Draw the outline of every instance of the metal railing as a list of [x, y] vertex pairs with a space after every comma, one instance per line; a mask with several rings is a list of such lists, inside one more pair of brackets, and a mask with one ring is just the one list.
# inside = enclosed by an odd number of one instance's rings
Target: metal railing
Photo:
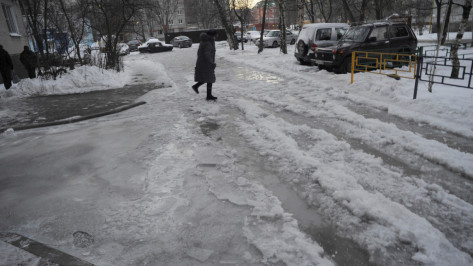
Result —
[[[464, 88], [473, 89], [473, 59], [469, 58], [459, 58], [458, 77], [451, 77], [453, 66], [452, 58], [448, 57], [423, 56], [419, 58], [419, 62], [416, 73], [417, 72], [413, 98], [416, 99], [419, 81], [431, 82], [434, 84], [440, 84]], [[436, 69], [435, 73], [432, 72], [435, 67]]]
[[351, 64], [351, 83], [354, 83], [354, 72], [364, 72], [392, 77], [397, 79], [401, 78], [416, 79], [416, 69], [418, 58], [417, 54], [393, 53], [389, 53], [366, 51], [355, 51], [352, 53]]

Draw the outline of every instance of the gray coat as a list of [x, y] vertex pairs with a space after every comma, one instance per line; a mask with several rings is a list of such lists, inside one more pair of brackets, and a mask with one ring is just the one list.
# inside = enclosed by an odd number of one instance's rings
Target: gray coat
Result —
[[215, 43], [212, 37], [206, 34], [205, 32], [200, 35], [201, 40], [197, 55], [197, 60], [195, 70], [195, 82], [211, 83], [215, 83], [216, 79], [215, 74], [215, 70], [216, 66], [215, 61]]

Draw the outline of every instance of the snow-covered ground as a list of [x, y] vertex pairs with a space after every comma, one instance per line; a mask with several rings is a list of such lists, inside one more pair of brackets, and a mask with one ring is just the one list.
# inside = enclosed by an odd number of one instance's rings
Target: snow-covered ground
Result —
[[[220, 42], [217, 49], [217, 82], [214, 86], [217, 103], [205, 102], [205, 87], [197, 96], [191, 89], [197, 46], [158, 54], [133, 54], [126, 58], [125, 78], [129, 81], [162, 77], [170, 81], [171, 87], [152, 91], [141, 98], [149, 104], [118, 114], [70, 125], [17, 132], [5, 132], [0, 137], [0, 166], [2, 170], [0, 202], [0, 231], [14, 231], [99, 265], [251, 265], [284, 263], [288, 265], [363, 265], [369, 262], [379, 265], [472, 265], [473, 241], [473, 90], [435, 85], [431, 94], [421, 82], [417, 100], [412, 100], [414, 81], [406, 79], [397, 80], [369, 73], [355, 74], [355, 83], [351, 86], [349, 75], [337, 75], [311, 67], [297, 65], [291, 45], [289, 54], [283, 55], [276, 49], [266, 49], [258, 56], [255, 46], [247, 45], [245, 51], [231, 51]], [[94, 237], [94, 244], [84, 248], [73, 246], [74, 231], [86, 231]]]

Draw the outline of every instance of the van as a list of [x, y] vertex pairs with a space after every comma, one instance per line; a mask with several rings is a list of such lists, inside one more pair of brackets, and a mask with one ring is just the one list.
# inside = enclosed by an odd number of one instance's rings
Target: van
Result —
[[296, 41], [295, 54], [296, 59], [302, 64], [308, 64], [312, 63], [315, 58], [315, 53], [318, 47], [326, 47], [335, 45], [342, 37], [350, 25], [343, 23], [315, 23], [304, 25]]

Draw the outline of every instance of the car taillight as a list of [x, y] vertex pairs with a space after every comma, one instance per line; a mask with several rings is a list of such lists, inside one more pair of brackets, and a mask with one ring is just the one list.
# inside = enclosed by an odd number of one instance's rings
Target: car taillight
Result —
[[317, 46], [314, 42], [314, 44], [312, 44], [311, 50], [313, 51], [317, 51]]

